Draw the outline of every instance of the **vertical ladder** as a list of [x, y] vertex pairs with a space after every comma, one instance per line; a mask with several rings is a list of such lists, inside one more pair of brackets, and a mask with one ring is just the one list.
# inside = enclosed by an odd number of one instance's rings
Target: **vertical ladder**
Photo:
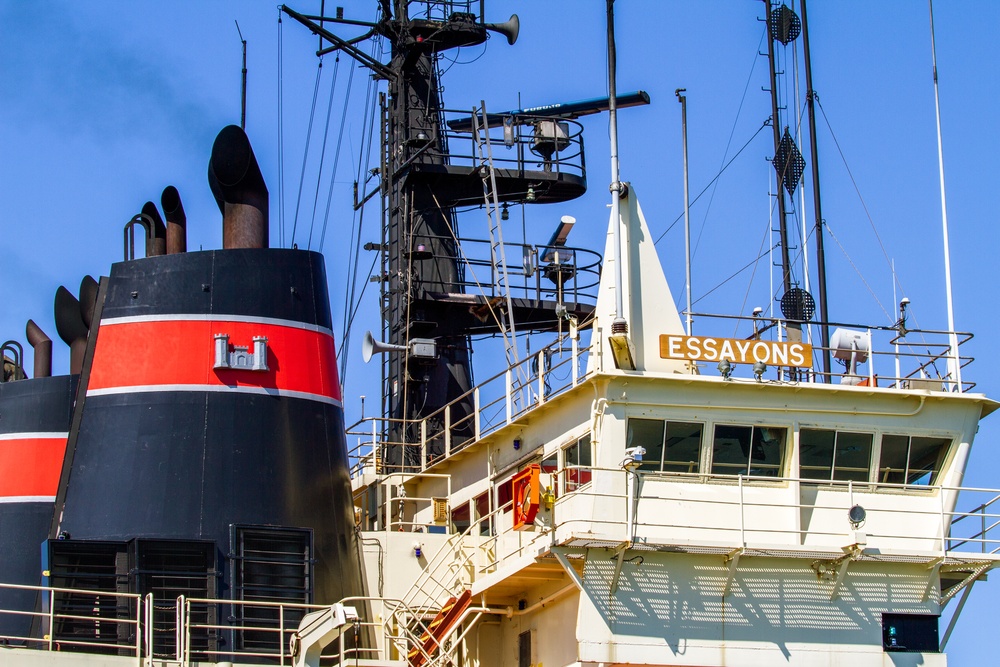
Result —
[[513, 313], [513, 306], [510, 292], [500, 213], [487, 116], [484, 101], [479, 110], [472, 109], [473, 137], [476, 150], [477, 166], [483, 181], [484, 200], [489, 226], [491, 250], [491, 262], [496, 274], [498, 295], [503, 305], [497, 319], [504, 342], [508, 365], [513, 365], [520, 361], [519, 357]]

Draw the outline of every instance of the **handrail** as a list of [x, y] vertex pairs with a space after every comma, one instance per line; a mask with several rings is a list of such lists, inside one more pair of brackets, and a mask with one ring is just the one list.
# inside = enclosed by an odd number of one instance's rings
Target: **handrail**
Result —
[[[399, 463], [398, 472], [418, 473], [446, 459], [478, 439], [508, 424], [535, 409], [554, 396], [561, 394], [577, 385], [590, 375], [579, 368], [590, 352], [591, 346], [581, 347], [572, 335], [565, 334], [532, 355], [493, 375], [456, 397], [446, 405], [419, 419], [409, 420], [379, 416], [364, 417], [347, 427], [346, 435], [372, 439], [362, 441], [348, 452], [351, 462], [351, 477], [357, 477], [374, 467], [373, 472], [384, 474], [385, 463], [379, 458], [385, 447], [411, 448], [419, 451], [420, 466], [409, 467]], [[399, 432], [406, 432], [412, 427], [421, 435], [417, 442], [393, 442], [386, 438], [390, 425], [400, 425]], [[459, 418], [452, 419], [452, 411], [458, 406], [467, 404], [471, 398], [476, 408]], [[463, 427], [472, 433], [456, 441], [454, 434], [462, 432]], [[429, 455], [434, 448], [442, 450], [440, 456]], [[558, 381], [560, 370], [567, 377]], [[523, 374], [527, 380], [519, 379]]]

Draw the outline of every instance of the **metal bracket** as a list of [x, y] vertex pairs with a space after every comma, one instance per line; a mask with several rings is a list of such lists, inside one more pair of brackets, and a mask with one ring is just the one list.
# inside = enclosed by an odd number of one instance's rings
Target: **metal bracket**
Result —
[[[929, 575], [922, 598], [923, 601], [927, 601], [935, 587], [935, 583], [940, 584], [940, 573], [944, 559], [940, 557], [928, 564]], [[939, 591], [939, 599], [940, 597], [940, 589]]]
[[609, 597], [613, 598], [617, 590], [625, 555], [630, 545], [630, 544], [627, 540], [616, 547], [616, 564], [609, 592]]
[[723, 593], [723, 597], [728, 595], [737, 570], [738, 564], [741, 556], [745, 550], [742, 546], [733, 550], [723, 557], [723, 564], [727, 566], [728, 570], [727, 577]]
[[267, 360], [267, 336], [253, 336], [253, 353], [245, 346], [234, 346], [231, 352], [229, 348], [229, 334], [220, 333], [214, 335], [215, 355], [213, 369], [228, 369], [264, 372], [269, 371]]
[[[969, 587], [995, 564], [991, 562], [977, 563], [971, 572], [958, 584], [952, 587], [945, 593], [941, 597], [940, 604], [943, 606], [962, 590]], [[943, 568], [946, 571], [962, 571], [956, 566]]]
[[831, 601], [837, 599], [840, 588], [846, 576], [850, 563], [858, 559], [863, 552], [863, 547], [859, 542], [843, 548], [846, 553], [841, 557], [831, 560], [817, 560], [811, 564], [819, 579], [834, 582], [830, 597]]

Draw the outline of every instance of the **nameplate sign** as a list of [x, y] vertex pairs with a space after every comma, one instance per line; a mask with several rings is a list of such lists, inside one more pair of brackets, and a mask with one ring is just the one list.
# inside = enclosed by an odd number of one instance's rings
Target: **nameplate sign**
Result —
[[807, 368], [812, 366], [812, 345], [800, 342], [780, 342], [663, 334], [659, 338], [661, 358], [698, 361], [720, 361], [725, 359], [733, 363], [752, 364], [759, 361], [772, 366], [802, 367]]

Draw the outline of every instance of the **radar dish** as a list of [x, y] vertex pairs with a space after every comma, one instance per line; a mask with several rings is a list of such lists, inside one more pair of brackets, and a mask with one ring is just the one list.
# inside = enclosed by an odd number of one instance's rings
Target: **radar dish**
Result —
[[806, 291], [800, 288], [795, 287], [790, 289], [782, 296], [780, 304], [781, 311], [785, 319], [801, 321], [811, 321], [815, 313], [815, 303], [813, 297]]

